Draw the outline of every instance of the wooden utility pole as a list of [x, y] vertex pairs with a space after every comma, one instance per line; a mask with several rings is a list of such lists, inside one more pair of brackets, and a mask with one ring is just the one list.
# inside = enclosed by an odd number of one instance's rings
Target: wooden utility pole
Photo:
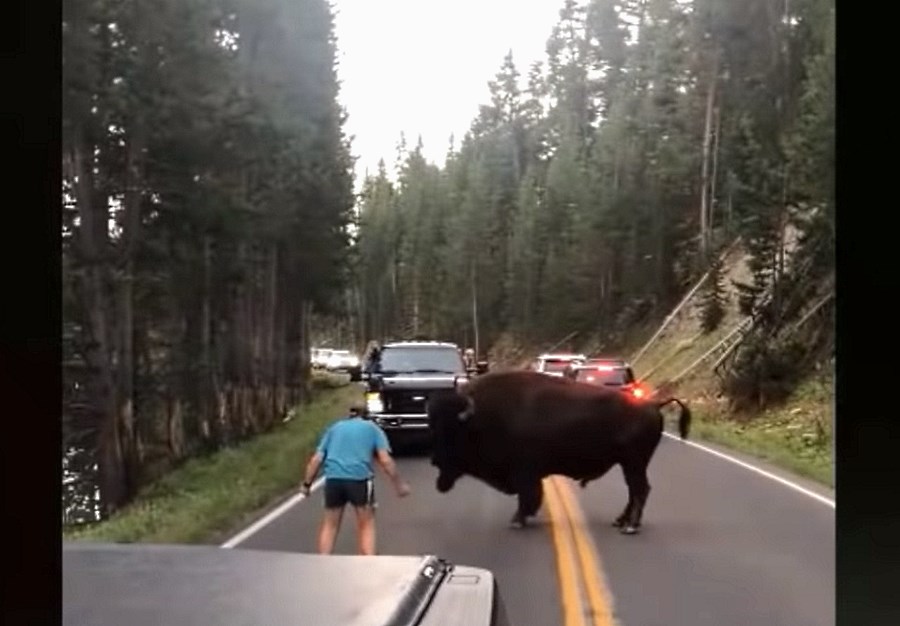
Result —
[[474, 265], [472, 265], [471, 276], [472, 300], [473, 330], [474, 328], [474, 347], [476, 359], [478, 358], [480, 354], [478, 321], [477, 302], [477, 290], [476, 285]]

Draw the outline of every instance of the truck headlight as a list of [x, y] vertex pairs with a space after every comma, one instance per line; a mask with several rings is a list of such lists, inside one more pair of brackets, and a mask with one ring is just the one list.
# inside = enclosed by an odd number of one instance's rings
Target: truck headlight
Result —
[[385, 409], [379, 393], [377, 392], [371, 392], [366, 394], [366, 402], [367, 410], [371, 413], [381, 413]]

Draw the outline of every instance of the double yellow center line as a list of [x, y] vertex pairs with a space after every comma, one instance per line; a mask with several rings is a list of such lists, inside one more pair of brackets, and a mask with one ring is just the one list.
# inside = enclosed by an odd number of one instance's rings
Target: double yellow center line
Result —
[[544, 497], [550, 520], [549, 527], [555, 549], [563, 615], [563, 626], [614, 626], [616, 622], [613, 617], [611, 596], [601, 573], [599, 558], [588, 533], [583, 513], [575, 495], [570, 480], [560, 476], [551, 476], [543, 480]]

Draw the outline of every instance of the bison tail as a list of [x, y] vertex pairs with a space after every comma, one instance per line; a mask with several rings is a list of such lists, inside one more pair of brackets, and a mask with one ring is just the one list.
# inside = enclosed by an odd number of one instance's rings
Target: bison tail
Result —
[[676, 398], [671, 398], [658, 404], [660, 408], [673, 402], [678, 404], [680, 406], [681, 410], [678, 423], [680, 439], [684, 440], [687, 439], [690, 430], [691, 418], [691, 413], [689, 408], [682, 402]]

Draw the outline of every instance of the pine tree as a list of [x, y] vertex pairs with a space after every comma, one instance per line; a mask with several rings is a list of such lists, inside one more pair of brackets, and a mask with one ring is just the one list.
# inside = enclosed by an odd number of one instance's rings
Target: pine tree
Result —
[[701, 327], [704, 333], [711, 333], [717, 329], [725, 316], [726, 295], [723, 274], [722, 259], [718, 256], [713, 263], [701, 295], [700, 308]]

